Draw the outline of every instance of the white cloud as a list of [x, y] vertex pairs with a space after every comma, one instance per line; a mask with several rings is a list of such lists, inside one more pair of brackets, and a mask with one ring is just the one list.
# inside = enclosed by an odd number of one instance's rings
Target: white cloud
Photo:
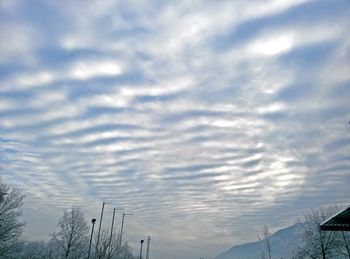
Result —
[[18, 86], [17, 85], [24, 88], [31, 87], [36, 87], [46, 85], [52, 83], [54, 79], [54, 75], [51, 72], [47, 71], [41, 71], [35, 74], [31, 74], [25, 75], [18, 77], [14, 83], [15, 86]]
[[292, 49], [293, 45], [293, 37], [291, 34], [287, 34], [283, 35], [279, 34], [278, 35], [267, 37], [264, 36], [252, 43], [250, 47], [248, 47], [248, 51], [254, 53], [268, 56], [272, 56], [280, 54], [287, 52]]
[[21, 60], [26, 63], [33, 64], [34, 62], [34, 57], [32, 53], [40, 44], [41, 39], [38, 34], [34, 29], [27, 25], [7, 22], [3, 21], [0, 25], [0, 34], [2, 39], [0, 42], [0, 63], [4, 64], [5, 63], [10, 62], [14, 60]]
[[116, 76], [122, 74], [123, 70], [122, 66], [116, 62], [114, 61], [108, 61], [102, 60], [104, 61], [80, 61], [72, 66], [70, 73], [71, 78], [79, 80], [87, 80], [96, 77], [101, 77]]
[[269, 105], [264, 107], [258, 108], [258, 113], [265, 114], [263, 113], [268, 113], [281, 112], [285, 111], [287, 108], [286, 104], [284, 103], [278, 102], [280, 103], [275, 103], [269, 104]]
[[68, 80], [82, 80], [82, 81], [100, 77], [111, 77], [120, 75], [123, 73], [123, 69], [122, 65], [115, 61], [107, 60], [83, 60], [70, 65], [70, 68], [61, 68], [62, 71], [60, 72], [52, 70], [42, 69], [38, 69], [29, 73], [18, 74], [14, 77], [2, 82], [1, 86], [0, 91], [19, 90], [23, 90], [31, 88], [42, 87], [46, 87], [51, 84], [57, 82]]

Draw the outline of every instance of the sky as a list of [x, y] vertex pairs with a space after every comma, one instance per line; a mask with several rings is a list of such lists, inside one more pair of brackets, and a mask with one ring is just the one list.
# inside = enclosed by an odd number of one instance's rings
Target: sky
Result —
[[[80, 206], [88, 219], [99, 218], [102, 202], [107, 202], [103, 225], [108, 228], [113, 208], [122, 208], [133, 215], [126, 216], [125, 233], [136, 255], [139, 250], [139, 240], [151, 236], [151, 254], [154, 259], [171, 259], [210, 258], [236, 244], [255, 240], [263, 224], [273, 230], [293, 224], [296, 218], [308, 209], [330, 204], [349, 204], [350, 196], [350, 0], [254, 0], [208, 1], [184, 0], [112, 1], [0, 0], [0, 164], [2, 181], [19, 186], [26, 194], [23, 212], [26, 223], [26, 236], [35, 241], [48, 239], [64, 209]], [[121, 211], [117, 211], [116, 225], [120, 227]]]

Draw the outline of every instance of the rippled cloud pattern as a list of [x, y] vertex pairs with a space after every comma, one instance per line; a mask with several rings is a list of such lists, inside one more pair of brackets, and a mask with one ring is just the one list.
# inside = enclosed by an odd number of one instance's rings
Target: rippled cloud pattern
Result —
[[350, 2], [346, 0], [184, 1], [36, 1], [5, 0], [0, 3], [0, 163], [2, 176], [8, 183], [17, 184], [27, 193], [24, 213], [29, 236], [43, 240], [52, 231], [62, 209], [75, 205], [82, 207], [88, 217], [98, 217], [102, 201], [114, 203], [106, 208], [106, 224], [113, 205], [134, 214], [127, 219], [127, 236], [136, 251], [139, 240], [148, 234], [152, 235], [152, 253], [155, 258], [192, 258], [204, 255], [212, 256], [232, 245], [254, 240], [261, 225], [266, 224], [273, 229], [293, 223], [295, 217], [308, 208], [329, 204], [349, 202], [350, 170]]

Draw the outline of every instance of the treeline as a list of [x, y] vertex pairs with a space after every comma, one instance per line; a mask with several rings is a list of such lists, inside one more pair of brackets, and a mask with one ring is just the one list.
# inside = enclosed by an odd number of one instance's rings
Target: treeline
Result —
[[96, 233], [90, 245], [90, 229], [86, 219], [80, 208], [76, 207], [64, 211], [57, 225], [57, 231], [51, 234], [48, 241], [31, 241], [23, 239], [24, 224], [19, 220], [22, 214], [22, 210], [24, 195], [18, 188], [2, 183], [0, 177], [0, 258], [17, 259], [57, 259], [61, 258], [72, 259], [88, 258], [95, 259], [134, 259], [131, 249], [128, 245], [127, 241], [123, 241], [119, 232], [111, 233], [109, 229], [101, 229], [98, 242]]

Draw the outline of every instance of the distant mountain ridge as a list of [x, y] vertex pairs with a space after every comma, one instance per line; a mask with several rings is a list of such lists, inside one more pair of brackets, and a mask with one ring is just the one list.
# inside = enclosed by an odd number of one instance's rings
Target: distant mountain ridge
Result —
[[[291, 258], [291, 254], [298, 243], [300, 245], [300, 241], [298, 238], [298, 234], [299, 224], [295, 224], [291, 226], [280, 230], [279, 230], [273, 234], [270, 238], [272, 245], [272, 258]], [[218, 255], [215, 259], [260, 259], [261, 255], [259, 247], [264, 249], [263, 241], [257, 241], [240, 245], [236, 245], [232, 247], [228, 250]]]

